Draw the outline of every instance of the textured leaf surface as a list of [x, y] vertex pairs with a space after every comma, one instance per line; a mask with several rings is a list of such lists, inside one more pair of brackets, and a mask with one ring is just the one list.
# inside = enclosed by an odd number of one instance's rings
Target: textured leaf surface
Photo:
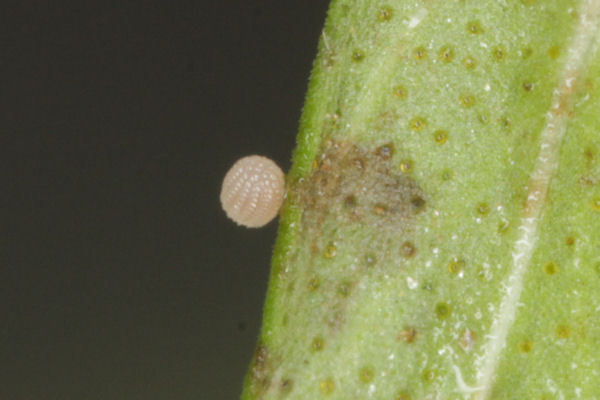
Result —
[[303, 116], [274, 258], [261, 338], [244, 387], [244, 399], [600, 399], [600, 107], [599, 0], [502, 0], [400, 1], [335, 0], [332, 4], [321, 40]]

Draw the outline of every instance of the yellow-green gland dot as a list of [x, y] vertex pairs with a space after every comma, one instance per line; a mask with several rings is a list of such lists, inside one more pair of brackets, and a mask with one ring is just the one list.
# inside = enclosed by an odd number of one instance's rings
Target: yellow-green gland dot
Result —
[[436, 377], [436, 375], [434, 371], [432, 370], [425, 370], [423, 373], [423, 380], [428, 383], [430, 383], [434, 381]]
[[344, 206], [349, 209], [356, 207], [357, 203], [356, 197], [353, 195], [348, 195], [344, 200]]
[[413, 51], [413, 56], [415, 60], [422, 60], [427, 57], [427, 52], [425, 48], [421, 46], [416, 48]]
[[415, 196], [411, 198], [411, 203], [415, 210], [416, 211], [418, 212], [423, 210], [425, 206], [426, 202], [422, 197], [418, 196]]
[[501, 128], [506, 129], [510, 129], [511, 125], [511, 122], [509, 118], [505, 116], [503, 117], [502, 117], [498, 120], [501, 127]]
[[506, 49], [502, 46], [497, 46], [492, 49], [492, 56], [494, 60], [498, 61], [502, 61], [505, 59], [506, 55]]
[[352, 54], [352, 60], [356, 62], [359, 62], [363, 60], [365, 56], [364, 52], [358, 49], [355, 49]]
[[600, 211], [600, 197], [598, 198], [596, 198], [591, 201], [591, 205], [594, 210], [599, 211]]
[[311, 343], [310, 348], [311, 351], [316, 352], [322, 351], [324, 348], [324, 343], [325, 345], [323, 338], [319, 336], [315, 336], [317, 337], [314, 337]]
[[595, 267], [596, 272], [599, 274], [600, 274], [600, 263], [597, 263]]
[[391, 158], [393, 154], [394, 148], [393, 144], [389, 143], [379, 147], [376, 150], [376, 154], [383, 159], [386, 160]]
[[490, 119], [489, 115], [485, 112], [478, 115], [478, 121], [483, 124], [486, 125], [489, 123]]
[[460, 98], [460, 104], [466, 108], [470, 108], [475, 105], [475, 100], [473, 96], [471, 95], [462, 95]]
[[505, 233], [508, 229], [510, 225], [509, 221], [507, 220], [503, 220], [499, 222], [498, 227], [498, 233], [502, 233], [501, 234]]
[[479, 22], [477, 21], [472, 21], [467, 24], [467, 31], [472, 34], [479, 34], [483, 33], [483, 30]]
[[374, 266], [376, 262], [376, 258], [374, 254], [367, 254], [365, 257], [365, 262], [366, 266], [370, 268]]
[[336, 253], [337, 253], [337, 249], [334, 243], [330, 243], [326, 248], [325, 251], [324, 256], [329, 259], [335, 257]]
[[318, 278], [314, 277], [313, 278], [309, 280], [308, 287], [310, 291], [315, 291], [319, 288], [320, 284], [320, 282]]
[[464, 269], [465, 263], [463, 260], [455, 259], [448, 264], [448, 271], [453, 274], [458, 274]]
[[368, 366], [361, 368], [359, 375], [360, 376], [360, 380], [364, 383], [368, 383], [372, 381], [374, 377], [375, 373], [373, 368]]
[[415, 131], [419, 131], [423, 130], [426, 125], [426, 122], [424, 118], [420, 117], [416, 117], [411, 120], [409, 124], [411, 129]]
[[295, 281], [291, 281], [287, 283], [286, 290], [289, 292], [293, 292], [294, 290], [295, 285]]
[[448, 134], [446, 131], [442, 130], [437, 130], [439, 131], [434, 132], [434, 140], [439, 144], [445, 144], [448, 138]]
[[564, 339], [568, 338], [570, 335], [570, 329], [568, 326], [564, 325], [559, 325], [556, 330], [556, 333], [559, 338]]
[[551, 59], [555, 60], [559, 57], [560, 53], [560, 50], [558, 46], [553, 46], [548, 49], [548, 54]]
[[532, 351], [533, 347], [533, 343], [530, 340], [526, 339], [524, 340], [523, 340], [519, 343], [519, 347], [520, 351], [524, 353], [528, 353]]
[[442, 47], [439, 53], [439, 57], [442, 61], [447, 63], [451, 62], [454, 58], [454, 53], [452, 49], [448, 46], [443, 46], [445, 47]]
[[414, 245], [410, 242], [406, 241], [408, 242], [404, 242], [401, 249], [402, 249], [402, 252], [405, 257], [411, 257], [416, 253], [416, 249]]
[[525, 59], [530, 58], [533, 53], [533, 49], [532, 49], [529, 47], [524, 47], [521, 52], [522, 54], [522, 58]]
[[351, 289], [351, 284], [347, 282], [342, 282], [344, 283], [341, 283], [338, 289], [338, 293], [342, 296], [344, 297], [348, 297], [350, 295]]
[[490, 212], [490, 208], [488, 204], [486, 203], [479, 203], [477, 206], [477, 213], [482, 216], [486, 216]]
[[332, 393], [334, 391], [335, 387], [335, 383], [333, 379], [334, 378], [329, 377], [321, 381], [319, 385], [320, 390], [323, 395], [328, 395]]
[[544, 269], [545, 273], [549, 275], [553, 275], [557, 273], [558, 271], [558, 265], [553, 262], [549, 262], [544, 265]]
[[468, 69], [474, 69], [477, 64], [477, 62], [475, 58], [471, 56], [467, 56], [463, 61], [463, 65]]
[[477, 270], [476, 276], [478, 280], [483, 281], [487, 281], [486, 271], [483, 269], [481, 268]]
[[400, 163], [400, 170], [404, 173], [410, 173], [413, 169], [413, 164], [412, 160], [405, 160]]
[[451, 313], [451, 309], [449, 305], [445, 303], [438, 303], [435, 310], [438, 317], [438, 318], [443, 319], [447, 318], [450, 314]]
[[387, 209], [387, 207], [383, 204], [379, 203], [374, 206], [373, 211], [376, 215], [383, 215], [386, 213]]
[[407, 95], [407, 91], [405, 87], [403, 86], [396, 86], [395, 88], [394, 86], [393, 92], [394, 96], [401, 99], [406, 97]]
[[453, 175], [453, 174], [452, 170], [446, 169], [442, 171], [441, 176], [442, 180], [444, 181], [448, 181], [452, 179]]
[[389, 21], [392, 17], [393, 16], [393, 12], [391, 8], [387, 6], [382, 8], [378, 11], [378, 20], [382, 22], [384, 22]]
[[291, 392], [293, 388], [293, 380], [289, 379], [283, 379], [281, 383], [280, 390], [281, 393], [283, 394], [287, 394]]

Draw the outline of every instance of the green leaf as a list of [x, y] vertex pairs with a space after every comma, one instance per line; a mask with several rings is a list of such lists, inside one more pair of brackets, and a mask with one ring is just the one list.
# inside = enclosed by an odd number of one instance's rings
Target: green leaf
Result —
[[280, 223], [260, 341], [244, 386], [243, 399], [600, 399], [600, 115], [600, 0], [489, 0], [411, 1], [337, 0], [332, 2], [312, 74], [292, 169], [287, 177], [288, 195]]

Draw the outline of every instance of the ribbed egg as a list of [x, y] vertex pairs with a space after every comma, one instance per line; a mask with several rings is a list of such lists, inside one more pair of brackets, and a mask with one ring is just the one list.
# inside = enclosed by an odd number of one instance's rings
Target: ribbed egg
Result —
[[264, 156], [252, 155], [239, 159], [227, 173], [223, 182], [220, 198], [222, 206], [228, 217], [238, 224], [253, 228], [264, 226], [276, 217], [283, 201], [285, 190], [284, 172], [272, 161]]

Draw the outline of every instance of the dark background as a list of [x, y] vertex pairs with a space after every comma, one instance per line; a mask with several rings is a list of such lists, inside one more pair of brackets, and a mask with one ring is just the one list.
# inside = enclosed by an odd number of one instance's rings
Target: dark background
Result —
[[298, 0], [197, 1], [183, 2], [82, 2], [76, 6], [60, 2], [3, 2], [0, 23], [0, 399], [237, 399], [258, 336], [276, 224], [255, 231], [238, 227], [224, 216], [218, 200], [222, 176], [238, 157], [255, 153], [271, 157], [288, 170], [310, 70], [329, 1]]

